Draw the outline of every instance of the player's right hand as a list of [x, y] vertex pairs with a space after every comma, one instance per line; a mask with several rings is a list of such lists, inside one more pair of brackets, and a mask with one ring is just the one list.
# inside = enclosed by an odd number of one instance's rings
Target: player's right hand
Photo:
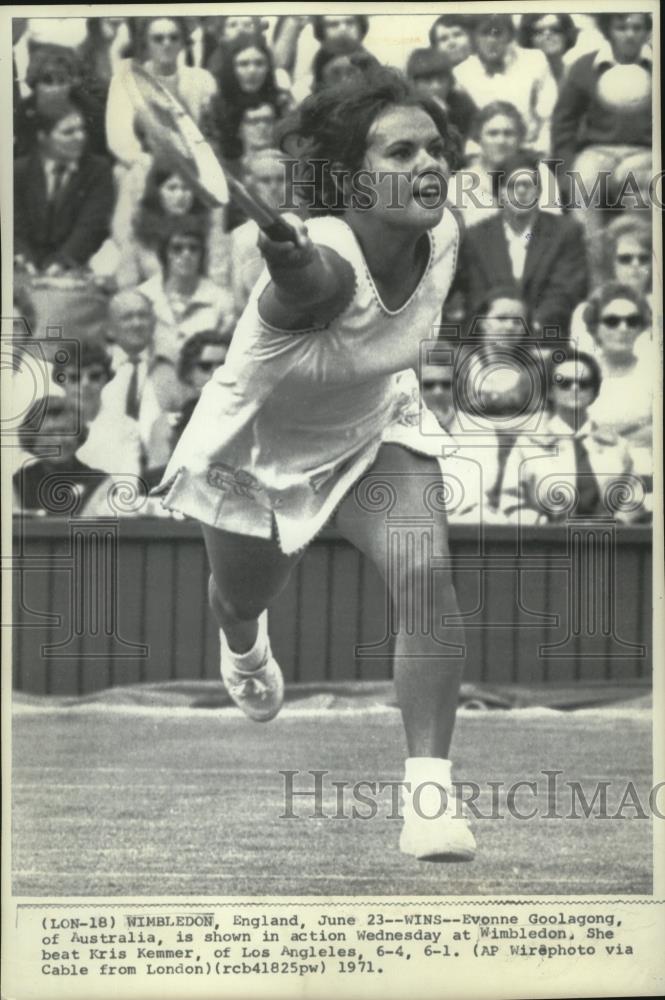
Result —
[[276, 241], [271, 239], [261, 230], [259, 231], [258, 244], [260, 250], [270, 267], [285, 268], [301, 268], [315, 258], [315, 246], [309, 236], [306, 225], [300, 217], [291, 213], [284, 213], [280, 218], [293, 229], [295, 236], [295, 244], [291, 241]]

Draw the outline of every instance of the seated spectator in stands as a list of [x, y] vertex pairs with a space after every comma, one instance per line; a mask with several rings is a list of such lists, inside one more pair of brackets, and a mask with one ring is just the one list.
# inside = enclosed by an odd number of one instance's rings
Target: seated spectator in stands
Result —
[[546, 58], [541, 51], [520, 49], [514, 42], [515, 29], [510, 15], [486, 15], [477, 15], [474, 21], [473, 39], [474, 53], [456, 67], [455, 72], [458, 83], [469, 95], [479, 109], [498, 100], [510, 102], [517, 108], [526, 123], [528, 144], [544, 154], [550, 151], [550, 121], [557, 95], [557, 88]]
[[602, 383], [600, 367], [593, 356], [575, 352], [570, 346], [563, 356], [551, 366], [547, 416], [536, 432], [520, 435], [510, 455], [503, 479], [501, 510], [508, 519], [524, 523], [555, 523], [565, 521], [571, 516], [613, 516], [620, 520], [631, 521], [644, 517], [646, 509], [617, 511], [612, 499], [625, 490], [640, 496], [630, 456], [624, 444], [612, 433], [597, 427], [590, 418], [593, 402], [597, 399]]
[[20, 101], [15, 109], [15, 133], [14, 156], [28, 155], [34, 145], [36, 120], [41, 115], [48, 115], [68, 101], [74, 101], [83, 113], [88, 139], [88, 148], [90, 152], [106, 154], [106, 147], [104, 123], [105, 106], [96, 93], [87, 86], [84, 80], [84, 68], [76, 53], [72, 49], [61, 46], [49, 45], [39, 47], [30, 58], [25, 81], [30, 88], [30, 94]]
[[144, 190], [135, 211], [128, 217], [131, 207], [126, 201], [118, 202], [112, 225], [112, 245], [106, 246], [99, 252], [105, 254], [104, 268], [113, 275], [118, 288], [133, 287], [162, 272], [158, 252], [158, 245], [175, 221], [187, 215], [196, 217], [207, 223], [207, 254], [209, 276], [217, 283], [226, 287], [230, 281], [229, 237], [224, 231], [224, 210], [220, 208], [210, 210], [200, 200], [189, 182], [171, 168], [154, 162], [146, 177]]
[[[369, 28], [369, 20], [367, 16], [341, 12], [337, 14], [306, 16], [289, 16], [282, 18], [275, 35], [274, 44], [277, 65], [289, 72], [293, 81], [292, 93], [295, 101], [299, 103], [311, 92], [314, 85], [313, 68], [313, 61], [321, 50], [328, 52], [349, 54], [350, 51], [363, 51], [363, 43]], [[303, 62], [298, 51], [300, 40], [308, 35], [311, 42], [320, 44], [313, 57], [309, 55], [307, 62]]]
[[[259, 250], [258, 243], [259, 227], [252, 219], [232, 230], [230, 255], [231, 263], [231, 279], [236, 315], [240, 316], [246, 305], [250, 294], [265, 266], [265, 261]], [[248, 155], [244, 161], [244, 181], [249, 190], [257, 195], [276, 210], [285, 203], [285, 172], [283, 163], [284, 155], [277, 149], [265, 149]]]
[[449, 119], [458, 130], [464, 141], [469, 137], [474, 117], [477, 110], [474, 103], [467, 93], [456, 87], [451, 64], [441, 50], [426, 48], [414, 49], [409, 58], [406, 70], [407, 75], [413, 82], [417, 91], [424, 97], [432, 97], [447, 111]]
[[[615, 282], [627, 286], [645, 299], [652, 310], [652, 234], [650, 222], [635, 213], [626, 213], [615, 219], [599, 235], [599, 244], [596, 255], [599, 265], [601, 283]], [[571, 338], [581, 350], [593, 354], [597, 349], [597, 343], [586, 325], [584, 318], [588, 301], [577, 305], [571, 321]], [[650, 355], [655, 363], [659, 363], [655, 355], [651, 326], [638, 337], [634, 347], [635, 354], [639, 357]]]
[[[14, 474], [13, 479], [15, 511], [39, 515], [58, 515], [94, 517], [117, 515], [118, 511], [113, 502], [114, 479], [97, 467], [87, 465], [78, 458], [76, 453], [86, 439], [88, 431], [73, 403], [63, 395], [55, 392], [47, 399], [45, 409], [41, 401], [35, 404], [27, 415], [20, 432], [24, 451], [30, 456]], [[144, 494], [137, 497], [136, 514], [140, 510], [145, 498]]]
[[102, 391], [100, 412], [90, 426], [90, 437], [86, 447], [86, 454], [94, 448], [98, 465], [106, 471], [141, 475], [148, 468], [166, 460], [161, 447], [161, 425], [165, 414], [180, 412], [187, 395], [178, 381], [174, 363], [159, 354], [155, 347], [154, 335], [156, 319], [150, 301], [135, 290], [124, 290], [114, 296], [110, 304], [109, 346], [113, 376]]
[[[651, 29], [650, 14], [637, 12], [598, 15], [598, 22], [608, 42], [598, 50], [584, 55], [572, 65], [560, 93], [552, 121], [552, 151], [554, 157], [563, 160], [560, 179], [570, 203], [577, 206], [591, 247], [602, 227], [604, 205], [617, 199], [623, 186], [631, 176], [640, 193], [646, 193], [651, 173], [652, 114], [651, 101], [651, 51], [647, 44]], [[609, 172], [606, 198], [601, 187], [586, 204], [602, 172]], [[640, 68], [643, 72], [643, 95], [636, 92], [625, 101], [622, 89], [639, 87]], [[574, 186], [567, 174], [572, 171], [576, 174]], [[633, 207], [640, 207], [629, 195], [629, 203]]]
[[[149, 488], [158, 485], [162, 478], [166, 463], [190, 418], [197, 403], [202, 390], [217, 369], [224, 364], [229, 346], [228, 340], [215, 331], [211, 330], [195, 334], [185, 343], [178, 362], [177, 377], [183, 389], [184, 403], [180, 412], [168, 414], [160, 425], [163, 441], [162, 449], [166, 457], [163, 463], [147, 470], [144, 477]], [[156, 434], [152, 434], [155, 442]]]
[[67, 397], [75, 408], [80, 412], [82, 421], [87, 427], [94, 421], [100, 411], [102, 390], [112, 377], [112, 368], [110, 355], [102, 343], [95, 340], [85, 340], [80, 342], [79, 353], [68, 355], [68, 361], [62, 366], [58, 366], [56, 380], [62, 387]]
[[444, 54], [452, 67], [459, 65], [472, 53], [472, 27], [473, 17], [468, 15], [452, 13], [439, 16], [432, 25], [429, 32], [429, 39], [431, 48]]
[[[214, 77], [205, 69], [178, 64], [180, 53], [184, 50], [187, 39], [187, 27], [182, 17], [157, 17], [142, 18], [139, 25], [138, 54], [146, 69], [182, 103], [197, 124], [203, 125], [213, 99], [218, 91]], [[106, 111], [106, 130], [108, 147], [120, 164], [128, 168], [142, 155], [142, 147], [133, 125], [135, 116], [132, 100], [125, 87], [124, 66], [111, 78]]]
[[553, 12], [548, 14], [530, 14], [522, 15], [519, 26], [517, 40], [522, 49], [538, 49], [544, 54], [548, 62], [551, 73], [560, 89], [567, 70], [564, 55], [576, 45], [578, 30], [571, 15]]
[[263, 33], [263, 22], [261, 17], [254, 15], [231, 15], [224, 16], [207, 16], [202, 19], [204, 34], [204, 60], [202, 64], [212, 73], [216, 80], [220, 78], [225, 57], [228, 53], [228, 45], [241, 35], [257, 35]]
[[292, 104], [290, 95], [278, 87], [275, 78], [272, 55], [262, 34], [240, 36], [228, 44], [227, 53], [219, 79], [220, 93], [211, 112], [212, 127], [216, 133], [221, 154], [226, 161], [238, 161], [247, 150], [240, 133], [244, 115], [257, 109], [271, 108], [276, 120]]
[[650, 328], [651, 314], [645, 297], [626, 285], [607, 283], [591, 296], [585, 312], [585, 322], [597, 344], [597, 356], [603, 375], [603, 383], [597, 398], [590, 408], [590, 416], [604, 432], [613, 434], [626, 444], [633, 460], [635, 472], [643, 477], [649, 488], [653, 474], [652, 461], [653, 428], [652, 419], [654, 368], [652, 359], [648, 356], [640, 358], [635, 351], [636, 341]]
[[340, 42], [337, 52], [329, 49], [319, 48], [313, 62], [313, 74], [312, 91], [317, 91], [325, 87], [353, 83], [380, 65], [379, 61], [372, 55], [363, 49], [358, 49], [349, 42], [346, 51]]
[[86, 132], [83, 114], [79, 106], [73, 103], [66, 103], [46, 114], [39, 114], [35, 120], [36, 142], [31, 153], [15, 162], [14, 177], [14, 253], [18, 266], [53, 275], [72, 269], [83, 269], [108, 235], [114, 198], [111, 168], [107, 160], [86, 150]]
[[221, 288], [206, 276], [206, 226], [199, 218], [187, 216], [175, 222], [159, 242], [159, 254], [163, 271], [139, 286], [137, 291], [152, 303], [156, 319], [155, 348], [158, 354], [176, 363], [182, 346], [188, 337], [204, 330], [214, 329], [229, 335], [236, 319], [231, 292]]
[[567, 337], [572, 311], [587, 291], [587, 272], [585, 251], [578, 224], [572, 219], [539, 210], [540, 191], [539, 156], [531, 150], [522, 150], [505, 163], [499, 185], [502, 211], [467, 230], [462, 242], [457, 284], [466, 294], [468, 306], [481, 300], [486, 289], [501, 285], [516, 283], [536, 329], [558, 327]]

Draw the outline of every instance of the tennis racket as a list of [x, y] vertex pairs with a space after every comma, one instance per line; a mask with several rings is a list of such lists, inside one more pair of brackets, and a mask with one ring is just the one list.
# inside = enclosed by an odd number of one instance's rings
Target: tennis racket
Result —
[[145, 132], [156, 155], [184, 177], [208, 206], [227, 205], [232, 198], [248, 217], [254, 220], [268, 237], [277, 242], [296, 242], [296, 232], [275, 210], [246, 188], [242, 183], [225, 171], [219, 160], [194, 121], [179, 101], [150, 73], [139, 63], [133, 60], [125, 67], [125, 84], [139, 121]]

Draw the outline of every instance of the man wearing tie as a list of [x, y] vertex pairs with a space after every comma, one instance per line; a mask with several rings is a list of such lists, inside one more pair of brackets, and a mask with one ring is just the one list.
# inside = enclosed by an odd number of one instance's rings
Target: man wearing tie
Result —
[[168, 414], [178, 412], [184, 401], [183, 390], [178, 381], [174, 366], [169, 360], [157, 355], [154, 349], [154, 335], [155, 319], [151, 303], [138, 292], [128, 290], [116, 294], [110, 304], [111, 362], [114, 374], [102, 392], [100, 413], [91, 426], [87, 448], [98, 447], [98, 463], [107, 472], [141, 474], [147, 467], [164, 462], [170, 457], [163, 451], [170, 437], [167, 433]]
[[111, 168], [106, 158], [88, 153], [86, 149], [86, 131], [82, 110], [69, 99], [47, 113], [39, 113], [35, 119], [36, 142], [32, 153], [16, 160], [14, 174], [14, 250], [16, 263], [30, 271], [56, 275], [68, 270], [84, 267], [109, 234], [114, 195]]

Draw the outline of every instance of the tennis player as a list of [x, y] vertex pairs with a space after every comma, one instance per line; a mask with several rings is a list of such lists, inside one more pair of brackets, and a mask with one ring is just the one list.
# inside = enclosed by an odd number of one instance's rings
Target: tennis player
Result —
[[[383, 70], [354, 88], [323, 91], [307, 99], [300, 108], [298, 130], [303, 165], [312, 169], [313, 217], [305, 224], [295, 215], [284, 216], [296, 231], [296, 243], [276, 243], [261, 234], [259, 245], [267, 265], [239, 321], [225, 363], [207, 385], [166, 470], [161, 490], [165, 505], [200, 521], [211, 567], [210, 602], [220, 628], [222, 677], [231, 697], [252, 720], [265, 721], [275, 716], [283, 701], [283, 678], [269, 646], [266, 609], [282, 590], [309, 541], [332, 518], [338, 531], [374, 562], [386, 580], [399, 627], [394, 654], [394, 678], [408, 744], [401, 850], [420, 859], [459, 861], [473, 858], [476, 843], [452, 788], [450, 749], [464, 658], [462, 629], [445, 623], [459, 613], [449, 562], [445, 508], [423, 500], [442, 485], [441, 431], [432, 414], [422, 409], [416, 376], [420, 340], [430, 338], [454, 274], [459, 240], [458, 222], [444, 202], [446, 181], [457, 153], [457, 136], [439, 105], [414, 94], [399, 73]], [[370, 473], [372, 484], [392, 497], [391, 525], [403, 524], [402, 557], [391, 561], [387, 545], [386, 514], [364, 478]], [[407, 544], [414, 531], [423, 531], [422, 543]]]

